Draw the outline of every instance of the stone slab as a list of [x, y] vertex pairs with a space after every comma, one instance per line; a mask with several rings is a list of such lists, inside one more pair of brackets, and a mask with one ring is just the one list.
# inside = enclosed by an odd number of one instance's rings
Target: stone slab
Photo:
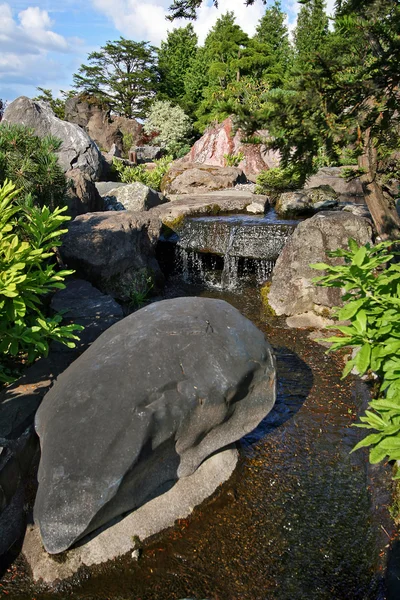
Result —
[[90, 536], [89, 541], [62, 554], [62, 560], [47, 553], [43, 548], [38, 527], [32, 525], [28, 527], [23, 545], [22, 551], [32, 571], [33, 579], [37, 581], [42, 579], [46, 584], [71, 577], [83, 566], [97, 565], [121, 556], [135, 549], [136, 537], [143, 541], [169, 527], [173, 526], [176, 520], [186, 518], [194, 508], [215, 492], [218, 486], [228, 479], [235, 469], [238, 458], [238, 451], [233, 446], [209, 457], [191, 476], [181, 478], [170, 490], [148, 502], [121, 520], [104, 530], [94, 537]]

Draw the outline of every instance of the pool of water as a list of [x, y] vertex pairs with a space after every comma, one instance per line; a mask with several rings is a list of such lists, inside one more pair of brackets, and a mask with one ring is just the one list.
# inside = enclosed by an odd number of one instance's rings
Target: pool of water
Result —
[[385, 598], [384, 572], [388, 542], [392, 534], [387, 508], [390, 469], [368, 465], [366, 450], [350, 454], [350, 450], [360, 438], [360, 431], [352, 426], [365, 400], [365, 390], [355, 378], [343, 382], [340, 378], [342, 363], [338, 356], [326, 356], [324, 348], [309, 339], [307, 332], [287, 329], [281, 320], [268, 321], [263, 312], [256, 290], [244, 290], [239, 294], [204, 291], [189, 287], [170, 287], [166, 296], [197, 294], [223, 298], [237, 307], [266, 333], [276, 352], [278, 372], [278, 399], [275, 407], [256, 430], [242, 440], [240, 461], [232, 477], [212, 497], [194, 510], [190, 518], [178, 521], [174, 527], [147, 541], [138, 563], [128, 555], [112, 564], [79, 573], [75, 580], [51, 589], [32, 584], [22, 560], [17, 560], [4, 577], [0, 594], [6, 592], [8, 598], [45, 600], [70, 598], [92, 600], [170, 600], [174, 599], [255, 600], [376, 600]]

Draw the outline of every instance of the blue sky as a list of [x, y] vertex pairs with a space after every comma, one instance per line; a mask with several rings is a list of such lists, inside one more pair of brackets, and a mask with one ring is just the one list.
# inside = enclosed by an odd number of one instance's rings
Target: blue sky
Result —
[[[164, 19], [172, 0], [0, 0], [0, 99], [11, 101], [20, 95], [35, 96], [37, 86], [49, 88], [58, 96], [60, 89], [69, 90], [72, 83], [72, 75], [86, 59], [89, 52], [102, 46], [107, 40], [115, 40], [122, 36], [136, 40], [145, 40], [157, 45], [166, 37], [166, 32], [177, 26], [185, 25], [186, 21], [170, 23]], [[241, 27], [250, 34], [254, 33], [255, 27], [266, 8], [260, 0], [250, 7], [246, 7], [243, 0], [219, 0], [219, 10], [206, 1], [199, 11], [194, 26], [201, 42], [218, 17], [228, 10], [233, 10]], [[287, 0], [281, 3], [289, 16], [289, 25], [293, 28], [298, 10], [297, 0]]]

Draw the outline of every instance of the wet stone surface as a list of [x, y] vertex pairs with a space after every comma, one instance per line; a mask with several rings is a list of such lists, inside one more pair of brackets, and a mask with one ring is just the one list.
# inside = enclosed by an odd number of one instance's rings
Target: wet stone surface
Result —
[[211, 498], [195, 510], [190, 518], [177, 522], [176, 526], [146, 543], [137, 562], [129, 556], [91, 572], [82, 572], [76, 580], [51, 590], [31, 585], [22, 562], [16, 561], [5, 575], [0, 589], [8, 593], [8, 598], [45, 600], [70, 598], [92, 600], [177, 600], [182, 598], [224, 600], [374, 600], [385, 598], [383, 582], [387, 548], [391, 532], [387, 509], [390, 468], [368, 467], [366, 451], [348, 454], [359, 438], [360, 430], [351, 427], [363, 401], [363, 392], [354, 379], [344, 382], [340, 380], [342, 365], [338, 357], [324, 355], [324, 348], [309, 340], [307, 332], [288, 330], [276, 323], [267, 326], [255, 295], [243, 294], [223, 296], [263, 329], [276, 351], [279, 377], [278, 400], [275, 408], [257, 429], [243, 440], [241, 461], [231, 479]]

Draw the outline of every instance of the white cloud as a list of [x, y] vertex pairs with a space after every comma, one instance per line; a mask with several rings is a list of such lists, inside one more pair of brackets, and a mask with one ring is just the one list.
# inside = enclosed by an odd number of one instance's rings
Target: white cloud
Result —
[[[49, 15], [48, 11], [36, 6], [28, 6], [15, 15], [8, 3], [0, 3], [0, 86], [2, 90], [0, 96], [5, 97], [6, 90], [15, 85], [21, 89], [39, 85], [51, 87], [51, 83], [57, 81], [63, 73], [70, 58], [79, 47], [79, 40], [69, 40], [53, 30], [54, 24]], [[60, 54], [65, 57], [61, 60]]]
[[61, 52], [67, 52], [71, 51], [69, 43], [64, 37], [50, 29], [52, 22], [46, 10], [42, 10], [37, 7], [30, 7], [19, 12], [17, 19], [14, 19], [10, 4], [4, 3], [0, 5], [0, 52], [10, 53], [15, 52], [18, 54], [37, 54], [43, 51], [49, 50]]
[[[110, 19], [116, 28], [122, 35], [138, 40], [144, 39], [156, 45], [160, 44], [161, 40], [166, 38], [167, 30], [186, 25], [189, 21], [183, 20], [177, 20], [172, 23], [166, 20], [171, 0], [159, 0], [155, 2], [151, 0], [92, 0], [93, 6]], [[256, 26], [265, 9], [261, 0], [257, 0], [253, 6], [246, 7], [243, 0], [219, 0], [219, 9], [204, 3], [198, 11], [198, 19], [192, 23], [199, 38], [199, 42], [202, 44], [209, 30], [214, 24], [218, 17], [228, 11], [234, 11], [238, 23], [247, 33], [253, 34]]]

